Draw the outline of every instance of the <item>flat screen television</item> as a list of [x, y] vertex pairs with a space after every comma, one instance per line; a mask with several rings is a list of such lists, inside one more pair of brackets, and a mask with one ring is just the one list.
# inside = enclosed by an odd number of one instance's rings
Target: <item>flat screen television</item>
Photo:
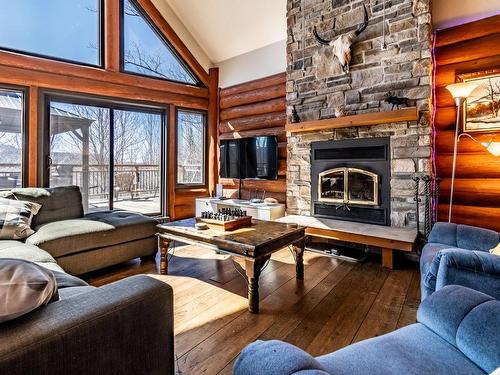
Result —
[[261, 137], [246, 138], [231, 140], [225, 140], [220, 142], [220, 172], [221, 178], [241, 178], [273, 180], [277, 179], [278, 169], [278, 142], [276, 136], [259, 136]]

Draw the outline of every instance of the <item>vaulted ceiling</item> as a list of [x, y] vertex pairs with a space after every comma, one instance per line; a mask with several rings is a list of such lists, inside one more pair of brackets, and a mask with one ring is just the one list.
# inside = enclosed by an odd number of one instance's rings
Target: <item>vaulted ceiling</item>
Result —
[[163, 0], [166, 1], [214, 64], [248, 52], [249, 52], [285, 39], [287, 35], [286, 20], [286, 0]]
[[[217, 63], [234, 57], [286, 39], [286, 8], [287, 0], [155, 0], [166, 2], [206, 54], [212, 63]], [[434, 27], [439, 29], [453, 26], [500, 13], [500, 0], [433, 0], [433, 17]]]

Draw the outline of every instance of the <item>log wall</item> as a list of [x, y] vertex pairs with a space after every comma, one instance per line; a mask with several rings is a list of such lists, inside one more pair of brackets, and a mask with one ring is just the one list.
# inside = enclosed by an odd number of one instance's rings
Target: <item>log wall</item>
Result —
[[[285, 83], [286, 79], [285, 72], [272, 76], [226, 88], [220, 91], [219, 139], [223, 140], [248, 137], [274, 135], [278, 137], [279, 145], [278, 151], [279, 159], [278, 180], [268, 181], [243, 180], [242, 189], [242, 197], [246, 199], [256, 196], [256, 190], [260, 195], [264, 190], [266, 197], [273, 197], [284, 203], [286, 199], [286, 158], [287, 158], [285, 125], [286, 121]], [[225, 196], [236, 198], [238, 194], [238, 187], [239, 181], [235, 179], [221, 179], [224, 189]]]
[[[435, 81], [436, 97], [435, 103], [436, 111], [434, 124], [435, 132], [435, 140], [434, 145], [437, 176], [442, 178], [438, 211], [438, 219], [447, 222], [450, 192], [456, 109], [452, 98], [445, 86], [455, 82], [457, 75], [462, 74], [500, 68], [500, 50], [498, 46], [500, 39], [500, 16], [495, 16], [483, 20], [440, 31], [436, 36], [436, 77]], [[459, 143], [458, 150], [452, 222], [475, 225], [500, 231], [500, 158], [493, 156], [480, 145], [464, 136]], [[475, 133], [474, 137], [481, 141], [487, 142], [493, 138], [500, 141], [500, 135], [496, 133]]]

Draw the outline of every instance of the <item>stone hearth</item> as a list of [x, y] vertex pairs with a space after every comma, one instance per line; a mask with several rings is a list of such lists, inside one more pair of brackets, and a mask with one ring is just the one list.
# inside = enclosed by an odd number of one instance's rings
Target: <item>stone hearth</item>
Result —
[[[411, 104], [417, 107], [420, 113], [420, 121], [414, 121], [300, 133], [290, 133], [288, 137], [287, 186], [287, 210], [289, 214], [311, 215], [311, 142], [355, 138], [389, 137], [390, 141], [391, 176], [390, 181], [391, 204], [390, 211], [391, 226], [413, 226], [416, 222], [413, 176], [431, 174], [431, 132], [430, 118], [431, 84], [431, 26], [429, 0], [398, 0], [386, 1], [386, 50], [382, 50], [383, 4], [381, 0], [288, 0], [288, 22], [289, 28], [288, 47], [287, 90], [288, 120], [291, 121], [291, 106], [295, 105], [302, 121], [322, 119], [334, 117], [335, 108], [343, 106], [348, 115], [391, 110], [391, 105], [384, 101], [387, 92], [410, 99]], [[336, 35], [356, 28], [363, 18], [363, 2], [368, 9], [369, 25], [352, 46], [352, 59], [350, 73], [344, 74], [337, 60], [332, 58], [330, 47], [319, 45], [312, 34], [313, 26], [317, 27], [321, 34], [328, 38], [333, 37], [332, 26], [336, 17]], [[305, 44], [303, 34], [303, 25], [305, 30]]]

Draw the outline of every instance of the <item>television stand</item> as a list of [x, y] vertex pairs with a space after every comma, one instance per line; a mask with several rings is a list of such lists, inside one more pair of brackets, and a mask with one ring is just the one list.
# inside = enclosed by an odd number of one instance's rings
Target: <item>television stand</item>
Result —
[[255, 204], [250, 202], [250, 200], [232, 199], [206, 198], [196, 198], [196, 216], [200, 218], [202, 212], [207, 211], [216, 213], [220, 208], [239, 208], [247, 212], [247, 215], [260, 220], [275, 220], [284, 216], [285, 216], [285, 205], [280, 203], [271, 205], [264, 203]]

